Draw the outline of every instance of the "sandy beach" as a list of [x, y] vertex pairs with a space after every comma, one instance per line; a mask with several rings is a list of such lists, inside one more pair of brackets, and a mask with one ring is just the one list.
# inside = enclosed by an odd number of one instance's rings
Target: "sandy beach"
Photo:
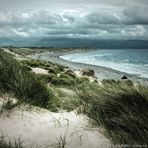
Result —
[[57, 63], [62, 65], [67, 66], [74, 71], [77, 71], [85, 69], [90, 69], [94, 70], [96, 76], [98, 80], [109, 79], [121, 80], [121, 78], [125, 75], [126, 75], [128, 79], [134, 81], [132, 82], [143, 84], [147, 86], [148, 84], [148, 79], [146, 78], [139, 77], [138, 75], [134, 74], [130, 74], [123, 72], [115, 70], [111, 68], [106, 67], [98, 66], [87, 64], [72, 62], [62, 59], [61, 56], [70, 54], [74, 53], [78, 53], [87, 52], [95, 49], [89, 49], [91, 50], [85, 49], [79, 49], [73, 50], [75, 49], [69, 49], [70, 51], [67, 50], [62, 52], [63, 51], [57, 50], [40, 54], [34, 55], [33, 54], [32, 58], [44, 60], [54, 62], [52, 63]]

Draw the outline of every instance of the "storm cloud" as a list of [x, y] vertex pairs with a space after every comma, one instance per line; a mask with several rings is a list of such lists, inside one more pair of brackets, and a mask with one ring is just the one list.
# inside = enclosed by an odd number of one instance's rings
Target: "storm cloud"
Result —
[[73, 38], [96, 38], [100, 39], [105, 38], [115, 38], [115, 39], [119, 38], [123, 39], [130, 38], [139, 38], [148, 39], [148, 17], [147, 13], [148, 9], [148, 0], [124, 0], [126, 1], [118, 0], [84, 0], [86, 1], [78, 0], [73, 1], [71, 0], [63, 0], [62, 2], [59, 0], [50, 1], [46, 0], [39, 1], [31, 0], [15, 0], [11, 1], [5, 0], [0, 0], [0, 37], [7, 37], [11, 38], [14, 37], [18, 38], [43, 37], [55, 37], [57, 36]]

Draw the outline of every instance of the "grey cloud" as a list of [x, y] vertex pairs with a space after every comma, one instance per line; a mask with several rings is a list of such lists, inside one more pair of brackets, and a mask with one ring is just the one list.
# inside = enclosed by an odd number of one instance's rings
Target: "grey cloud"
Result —
[[104, 12], [100, 12], [102, 13], [92, 13], [86, 16], [86, 19], [90, 22], [88, 23], [95, 24], [120, 24], [120, 19], [115, 15], [110, 13]]
[[124, 23], [129, 24], [146, 24], [147, 26], [148, 22], [148, 13], [147, 15], [148, 11], [148, 6], [138, 7], [137, 5], [136, 7], [132, 7], [126, 8], [123, 12], [123, 13], [126, 17], [124, 21]]
[[[86, 1], [78, 0], [73, 1], [71, 0], [63, 0], [61, 4], [61, 0], [54, 0], [49, 1], [45, 0], [41, 1], [29, 0], [24, 1], [22, 0], [13, 0], [13, 5], [11, 0], [0, 0], [0, 6], [1, 10], [0, 15], [0, 37], [4, 36], [9, 37], [26, 37], [24, 38], [33, 37], [60, 36], [77, 37], [103, 38], [118, 38], [135, 37], [144, 38], [148, 37], [148, 17], [147, 13], [148, 9], [148, 0], [124, 0], [126, 1], [120, 0], [84, 0]], [[8, 11], [4, 11], [4, 8], [1, 7], [7, 4], [9, 6], [6, 8], [15, 8]], [[22, 10], [17, 10], [18, 6]], [[27, 11], [29, 7], [32, 10]]]
[[60, 23], [64, 22], [64, 20], [70, 21], [70, 22], [72, 21], [72, 17], [66, 16], [67, 15], [62, 16], [58, 14], [54, 14], [50, 12], [46, 11], [38, 11], [40, 12], [30, 13], [13, 12], [8, 12], [6, 13], [0, 12], [0, 24], [3, 25], [23, 25], [42, 24], [55, 25], [56, 23]]
[[113, 11], [107, 12], [104, 11], [100, 12], [94, 12], [90, 14], [87, 15], [86, 18], [91, 24], [91, 25], [95, 25], [95, 26], [99, 24], [116, 24], [123, 25], [121, 24], [130, 25], [140, 25], [138, 24], [144, 25], [148, 25], [148, 14], [147, 16], [148, 10], [148, 6], [139, 7], [135, 6], [134, 7], [130, 7], [126, 8], [122, 11], [118, 12], [111, 12]]
[[97, 5], [99, 6], [100, 4], [107, 5], [117, 6], [121, 6], [138, 5], [136, 6], [143, 5], [148, 5], [148, 1], [146, 0], [113, 0], [74, 0], [76, 1], [70, 0], [41, 0], [43, 1], [31, 0], [0, 0], [0, 6], [1, 10], [7, 9], [11, 9], [10, 8], [14, 10], [14, 9], [18, 10], [20, 7], [20, 10], [25, 9], [32, 9], [47, 8], [46, 10], [52, 9], [52, 7], [54, 7], [60, 9], [61, 6], [61, 9], [69, 8], [71, 6], [72, 8], [75, 4], [78, 7], [84, 5], [91, 5], [89, 4]]

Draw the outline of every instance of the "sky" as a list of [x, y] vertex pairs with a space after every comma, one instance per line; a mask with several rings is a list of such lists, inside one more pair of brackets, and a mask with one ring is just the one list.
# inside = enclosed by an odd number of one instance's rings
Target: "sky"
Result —
[[148, 39], [148, 0], [0, 0], [0, 38], [14, 38], [18, 39], [33, 38], [59, 37], [73, 38], [102, 39]]

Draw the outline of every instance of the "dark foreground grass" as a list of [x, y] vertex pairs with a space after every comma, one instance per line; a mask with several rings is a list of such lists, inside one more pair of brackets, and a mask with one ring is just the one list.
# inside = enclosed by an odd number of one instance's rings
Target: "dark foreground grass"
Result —
[[12, 143], [9, 138], [6, 142], [4, 135], [3, 137], [2, 135], [0, 138], [0, 148], [23, 148], [22, 143], [20, 140], [21, 139], [16, 140]]
[[93, 123], [103, 128], [104, 130], [104, 134], [110, 139], [113, 144], [128, 144], [130, 145], [139, 144], [141, 145], [148, 144], [148, 89], [147, 87], [139, 86], [135, 86], [130, 82], [124, 82], [108, 80], [109, 81], [103, 81], [101, 86], [96, 83], [92, 84], [86, 84], [80, 88], [81, 90], [79, 94], [80, 98], [83, 100], [84, 112], [86, 114], [92, 119]]
[[53, 97], [54, 97], [52, 91], [44, 85], [41, 81], [37, 80], [37, 79], [34, 74], [30, 73], [26, 67], [22, 65], [15, 59], [9, 54], [4, 52], [5, 51], [0, 50], [0, 89], [4, 89], [8, 91], [12, 91], [16, 96], [18, 98], [22, 101], [33, 104], [38, 106], [45, 107], [50, 106], [50, 103]]

